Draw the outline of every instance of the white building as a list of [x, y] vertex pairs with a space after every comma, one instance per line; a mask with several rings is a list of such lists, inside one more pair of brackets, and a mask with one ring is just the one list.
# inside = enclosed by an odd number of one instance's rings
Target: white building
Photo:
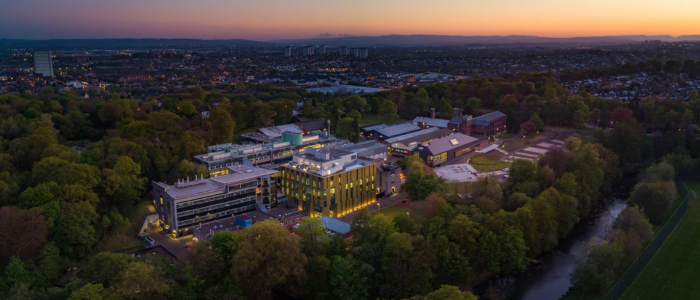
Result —
[[35, 51], [33, 57], [34, 55], [34, 67], [35, 73], [40, 74], [43, 76], [55, 77], [53, 69], [52, 56], [51, 51]]

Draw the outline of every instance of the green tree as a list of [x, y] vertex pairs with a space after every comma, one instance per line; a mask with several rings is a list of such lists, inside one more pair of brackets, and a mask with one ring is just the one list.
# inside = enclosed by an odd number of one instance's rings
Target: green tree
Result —
[[189, 101], [183, 101], [179, 104], [178, 111], [178, 112], [186, 116], [190, 117], [198, 112], [197, 111], [197, 110], [193, 103]]
[[624, 249], [620, 243], [610, 243], [606, 241], [601, 242], [594, 238], [583, 246], [581, 252], [577, 258], [574, 266], [574, 270], [571, 275], [571, 280], [575, 288], [581, 290], [584, 294], [596, 294], [601, 295], [607, 291], [615, 282], [619, 273], [621, 273], [621, 263], [624, 258]]
[[432, 193], [443, 191], [442, 190], [445, 183], [445, 178], [438, 177], [433, 174], [424, 175], [424, 174], [417, 172], [413, 172], [408, 175], [405, 182], [402, 185], [402, 190], [406, 192], [413, 200], [422, 200]]
[[329, 238], [325, 227], [320, 219], [312, 218], [304, 218], [294, 232], [299, 236], [300, 244], [302, 251], [307, 257], [311, 257], [322, 254], [329, 240]]
[[113, 296], [113, 292], [109, 290], [104, 288], [102, 284], [95, 284], [89, 283], [84, 286], [72, 292], [68, 298], [68, 300], [111, 300], [116, 298]]
[[442, 285], [441, 288], [428, 294], [421, 299], [426, 300], [476, 300], [479, 299], [470, 292], [466, 292], [460, 291], [458, 287], [446, 285]]
[[211, 125], [212, 142], [218, 144], [229, 143], [233, 141], [233, 136], [235, 127], [235, 123], [228, 112], [222, 107], [217, 106], [212, 110], [208, 120]]
[[368, 287], [366, 284], [367, 278], [361, 274], [353, 257], [350, 255], [346, 257], [334, 256], [332, 260], [332, 264], [331, 275], [329, 280], [332, 299], [351, 300], [357, 300], [366, 299]]
[[232, 272], [240, 283], [248, 299], [269, 299], [273, 288], [289, 288], [292, 283], [290, 279], [304, 277], [304, 267], [307, 259], [302, 253], [298, 238], [291, 234], [276, 221], [266, 220], [253, 225], [244, 232], [239, 251], [234, 256], [235, 263], [232, 267]]
[[170, 285], [164, 276], [163, 272], [160, 268], [152, 266], [146, 263], [138, 262], [132, 262], [124, 268], [117, 278], [117, 282], [114, 287], [117, 295], [122, 299], [152, 299], [157, 296], [164, 296], [168, 294], [171, 289]]
[[472, 114], [474, 113], [474, 110], [478, 109], [481, 107], [482, 103], [480, 99], [475, 97], [470, 97], [472, 98], [467, 99], [466, 103], [467, 113]]
[[380, 119], [387, 123], [390, 123], [398, 119], [399, 117], [397, 113], [398, 107], [394, 102], [390, 101], [384, 101], [378, 111], [378, 115]]

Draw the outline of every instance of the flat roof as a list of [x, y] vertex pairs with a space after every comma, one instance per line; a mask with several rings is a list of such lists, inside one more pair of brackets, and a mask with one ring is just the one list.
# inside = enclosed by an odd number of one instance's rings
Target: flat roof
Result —
[[388, 139], [385, 140], [385, 142], [390, 143], [399, 142], [403, 140], [422, 135], [436, 131], [441, 129], [434, 127], [426, 129], [406, 134]]
[[377, 133], [386, 137], [393, 137], [411, 132], [420, 130], [420, 127], [411, 123], [400, 123], [383, 128], [375, 130]]
[[426, 147], [433, 155], [442, 153], [453, 149], [476, 144], [485, 139], [486, 138], [478, 138], [467, 135], [460, 133], [455, 133], [455, 134], [444, 137], [431, 141]]
[[193, 180], [193, 181], [177, 183], [174, 185], [169, 185], [165, 183], [155, 182], [153, 183], [164, 189], [166, 193], [174, 199], [191, 197], [201, 194], [206, 194], [210, 193], [215, 194], [225, 192], [224, 188], [227, 185], [239, 182], [248, 181], [264, 176], [275, 174], [277, 171], [256, 167], [249, 167], [241, 164], [228, 167], [230, 174], [201, 179]]
[[426, 124], [424, 125], [441, 127], [445, 128], [448, 127], [449, 120], [442, 119], [438, 119], [426, 117], [416, 117], [412, 122], [416, 123], [420, 122]]

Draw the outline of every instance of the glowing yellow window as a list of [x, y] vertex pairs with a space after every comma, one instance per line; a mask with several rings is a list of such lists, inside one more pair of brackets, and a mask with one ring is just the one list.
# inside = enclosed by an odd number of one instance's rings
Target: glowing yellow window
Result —
[[160, 197], [160, 204], [163, 205], [163, 199], [164, 198]]

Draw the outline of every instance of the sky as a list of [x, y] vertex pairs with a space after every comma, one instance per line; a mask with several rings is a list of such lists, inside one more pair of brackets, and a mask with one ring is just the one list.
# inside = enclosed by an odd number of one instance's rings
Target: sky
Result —
[[700, 0], [442, 0], [173, 0], [0, 0], [0, 38], [28, 39], [77, 38], [186, 38], [209, 39], [247, 39], [263, 41], [279, 39], [311, 38], [321, 34], [340, 35], [373, 36], [393, 34], [479, 35], [529, 35], [549, 37], [566, 37], [628, 35], [687, 35], [700, 34]]

